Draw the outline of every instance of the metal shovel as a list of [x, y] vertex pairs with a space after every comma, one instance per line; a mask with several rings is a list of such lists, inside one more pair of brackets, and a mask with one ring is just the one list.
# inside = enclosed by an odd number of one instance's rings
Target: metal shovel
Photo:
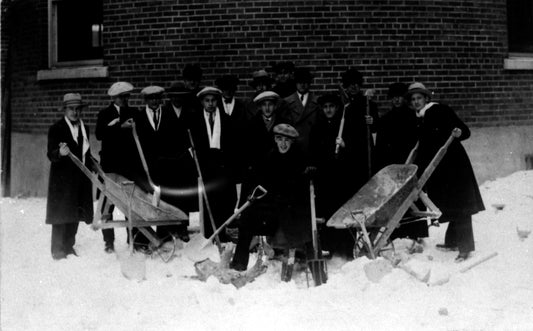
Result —
[[325, 259], [322, 258], [321, 250], [319, 244], [316, 215], [314, 185], [312, 179], [310, 182], [310, 202], [311, 210], [312, 232], [313, 247], [314, 253], [314, 258], [307, 261], [308, 267], [311, 273], [315, 286], [319, 286], [327, 282], [328, 275], [327, 274], [327, 265]]
[[254, 201], [260, 199], [266, 195], [267, 191], [261, 186], [257, 186], [244, 204], [231, 216], [207, 239], [202, 234], [198, 235], [189, 241], [184, 247], [183, 252], [192, 262], [199, 262], [208, 259], [217, 260], [213, 262], [220, 262], [220, 252], [213, 244], [213, 240], [217, 235], [246, 209]]

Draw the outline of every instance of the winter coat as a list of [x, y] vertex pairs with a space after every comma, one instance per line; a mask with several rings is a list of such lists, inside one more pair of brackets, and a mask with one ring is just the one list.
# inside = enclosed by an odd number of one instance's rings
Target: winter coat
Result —
[[[112, 102], [109, 106], [101, 110], [98, 114], [95, 133], [96, 139], [101, 140], [100, 163], [104, 172], [117, 173], [129, 178], [132, 167], [132, 162], [137, 163], [139, 162], [134, 140], [132, 135], [131, 128], [124, 129], [120, 126], [126, 121], [133, 118], [136, 114], [137, 110], [129, 107], [122, 107], [119, 114]], [[116, 119], [119, 118], [118, 122], [110, 126], [109, 123]]]
[[246, 145], [245, 150], [247, 168], [252, 165], [257, 163], [261, 159], [265, 157], [265, 155], [275, 147], [273, 127], [280, 123], [280, 117], [278, 114], [274, 114], [271, 120], [272, 122], [269, 129], [265, 124], [261, 112], [259, 112], [249, 121], [246, 127], [246, 134], [244, 141]]
[[444, 157], [431, 176], [425, 186], [429, 197], [444, 214], [443, 220], [447, 220], [447, 216], [460, 215], [471, 215], [485, 209], [471, 163], [465, 150], [460, 142], [470, 137], [470, 130], [457, 116], [453, 110], [445, 105], [435, 104], [425, 111], [425, 116], [420, 118], [418, 131], [420, 144], [415, 163], [419, 166], [418, 175], [420, 176], [435, 155], [449, 137], [454, 128], [459, 128], [462, 132], [460, 138], [453, 141]]
[[400, 107], [393, 107], [390, 111], [380, 118], [376, 139], [376, 165], [375, 169], [379, 170], [388, 165], [393, 164], [404, 164], [412, 149], [416, 144], [418, 139], [417, 134], [417, 120], [415, 111], [404, 105]]
[[357, 192], [357, 175], [353, 170], [357, 161], [356, 155], [354, 149], [354, 143], [352, 135], [343, 134], [343, 139], [346, 147], [340, 147], [338, 154], [335, 153], [336, 147], [336, 139], [338, 135], [342, 114], [338, 113], [332, 119], [328, 119], [320, 112], [316, 125], [312, 128], [311, 135], [312, 163], [317, 169], [315, 179], [317, 206], [317, 214], [327, 219], [350, 198]]
[[281, 111], [281, 122], [290, 124], [299, 132], [298, 143], [306, 158], [310, 158], [310, 133], [312, 128], [316, 122], [317, 115], [320, 111], [320, 107], [317, 102], [316, 98], [311, 91], [308, 95], [308, 99], [305, 108], [299, 98], [297, 91], [284, 99], [284, 104]]
[[[92, 188], [92, 183], [86, 176], [72, 161], [68, 156], [61, 156], [59, 153], [59, 144], [65, 141], [73, 154], [78, 147], [77, 143], [73, 138], [66, 120], [63, 118], [50, 127], [48, 134], [48, 140], [47, 155], [51, 163], [48, 189], [46, 219], [46, 224], [51, 224], [56, 225], [83, 221], [91, 224], [93, 217]], [[87, 150], [85, 160], [85, 165], [90, 168], [92, 163], [90, 156], [90, 150]], [[85, 127], [86, 134], [89, 135], [88, 127]], [[81, 161], [81, 155], [78, 156]]]
[[260, 229], [271, 228], [275, 234], [274, 239], [274, 245], [280, 247], [298, 247], [311, 240], [311, 230], [309, 184], [309, 179], [304, 174], [305, 167], [299, 150], [291, 148], [287, 153], [281, 155], [276, 148], [267, 153], [264, 158], [252, 167], [243, 186], [243, 193], [250, 194], [256, 185], [262, 185], [269, 193], [262, 199], [257, 201], [242, 214], [239, 224], [250, 229], [256, 228]]

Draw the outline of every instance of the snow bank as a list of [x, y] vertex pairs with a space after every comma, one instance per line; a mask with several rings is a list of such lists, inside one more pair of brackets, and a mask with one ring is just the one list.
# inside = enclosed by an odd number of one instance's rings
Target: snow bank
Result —
[[[306, 274], [299, 268], [290, 284], [280, 282], [280, 263], [270, 260], [268, 270], [255, 281], [238, 290], [231, 285], [222, 285], [213, 277], [202, 283], [194, 278], [194, 266], [184, 257], [178, 256], [166, 264], [157, 258], [146, 260], [146, 280], [141, 282], [129, 281], [122, 276], [117, 256], [104, 253], [102, 235], [81, 223], [75, 247], [80, 257], [69, 256], [67, 260], [53, 261], [50, 255], [50, 226], [44, 224], [45, 199], [4, 199], [0, 201], [1, 223], [1, 325], [3, 330], [205, 330], [330, 330], [533, 330], [533, 235], [521, 239], [518, 233], [533, 230], [533, 171], [516, 173], [508, 177], [483, 184], [481, 188], [487, 210], [474, 216], [476, 246], [475, 259], [497, 251], [499, 255], [464, 273], [457, 272], [462, 265], [453, 262], [457, 252], [442, 252], [434, 249], [435, 244], [443, 241], [446, 225], [431, 229], [422, 253], [407, 254], [408, 240], [395, 240], [396, 250], [416, 275], [431, 271], [428, 279], [413, 276], [401, 268], [388, 269], [372, 281], [366, 277], [365, 268], [371, 261], [363, 257], [349, 263], [335, 258], [328, 261], [329, 282], [321, 287], [307, 289]], [[126, 252], [125, 229], [116, 229], [116, 247], [119, 254]], [[436, 283], [444, 278], [442, 285]]]

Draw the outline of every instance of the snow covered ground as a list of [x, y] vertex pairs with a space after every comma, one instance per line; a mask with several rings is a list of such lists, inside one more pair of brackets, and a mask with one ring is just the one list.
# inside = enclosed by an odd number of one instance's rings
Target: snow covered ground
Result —
[[[298, 273], [290, 283], [280, 283], [280, 262], [271, 262], [266, 273], [241, 289], [221, 284], [213, 277], [204, 283], [189, 277], [194, 275], [193, 264], [184, 257], [178, 256], [166, 264], [159, 258], [146, 260], [146, 280], [139, 282], [127, 280], [121, 274], [117, 256], [104, 253], [101, 234], [80, 223], [76, 246], [79, 257], [69, 256], [67, 260], [53, 261], [50, 255], [50, 226], [44, 223], [45, 199], [4, 199], [0, 201], [1, 225], [1, 330], [304, 330], [533, 330], [533, 235], [520, 239], [517, 230], [533, 230], [533, 171], [516, 173], [508, 177], [483, 184], [481, 188], [487, 210], [474, 216], [474, 230], [477, 250], [471, 262], [497, 251], [497, 256], [463, 273], [457, 271], [469, 262], [454, 264], [455, 252], [441, 252], [434, 249], [435, 243], [442, 242], [446, 226], [432, 228], [423, 253], [409, 255], [407, 264], [420, 275], [431, 271], [428, 282], [420, 281], [400, 268], [395, 268], [378, 282], [368, 281], [363, 268], [370, 260], [361, 258], [349, 263], [335, 259], [328, 262], [329, 282], [321, 287], [307, 288], [304, 273]], [[116, 246], [118, 253], [126, 252], [125, 231], [120, 228], [117, 232]], [[403, 241], [396, 245], [401, 249]]]

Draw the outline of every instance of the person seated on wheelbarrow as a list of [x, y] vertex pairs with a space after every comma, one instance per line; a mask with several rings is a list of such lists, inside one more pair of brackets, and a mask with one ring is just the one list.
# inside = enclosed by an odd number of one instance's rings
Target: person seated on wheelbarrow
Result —
[[446, 154], [429, 179], [425, 187], [430, 198], [442, 212], [442, 216], [439, 221], [449, 223], [445, 236], [445, 242], [436, 246], [441, 249], [459, 251], [456, 261], [461, 262], [468, 258], [475, 248], [472, 224], [472, 215], [485, 209], [471, 164], [467, 154], [460, 141], [470, 138], [470, 130], [458, 117], [452, 109], [447, 106], [430, 101], [431, 93], [422, 83], [416, 82], [409, 86], [407, 96], [412, 109], [416, 112], [418, 123], [419, 149], [414, 163], [418, 165], [419, 174], [423, 172], [441, 146], [442, 147], [454, 128], [460, 129], [461, 133], [460, 137], [452, 142]]
[[241, 271], [246, 270], [248, 264], [250, 243], [255, 235], [264, 235], [272, 237], [272, 243], [274, 247], [284, 249], [287, 254], [289, 249], [305, 247], [311, 240], [311, 230], [309, 196], [309, 182], [305, 173], [306, 167], [300, 150], [296, 148], [295, 141], [299, 135], [296, 129], [288, 124], [282, 123], [275, 126], [273, 130], [275, 143], [275, 147], [251, 167], [244, 183], [243, 192], [248, 195], [256, 185], [262, 185], [268, 192], [266, 196], [244, 212], [239, 220], [239, 236], [235, 253], [231, 265], [233, 269]]

